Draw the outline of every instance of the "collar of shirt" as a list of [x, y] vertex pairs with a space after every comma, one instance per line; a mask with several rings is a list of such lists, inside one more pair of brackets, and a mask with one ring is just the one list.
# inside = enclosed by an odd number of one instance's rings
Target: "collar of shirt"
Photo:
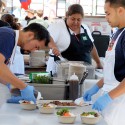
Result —
[[[77, 34], [73, 32], [75, 31], [73, 31], [69, 28], [70, 33], [73, 35], [75, 34], [76, 36]], [[81, 26], [80, 31], [80, 33], [84, 33], [84, 30]]]

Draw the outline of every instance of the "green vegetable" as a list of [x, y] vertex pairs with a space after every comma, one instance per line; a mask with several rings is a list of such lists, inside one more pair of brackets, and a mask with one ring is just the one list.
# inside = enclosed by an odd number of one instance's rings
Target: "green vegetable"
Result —
[[69, 109], [67, 108], [63, 108], [59, 110], [55, 113], [58, 115], [63, 116], [64, 113], [69, 112]]
[[81, 115], [81, 116], [85, 116], [92, 115], [96, 117], [98, 117], [98, 114], [95, 112], [83, 112]]
[[44, 76], [46, 75], [43, 76], [37, 75], [35, 76], [34, 77], [33, 82], [38, 83], [47, 84], [51, 84], [52, 78], [49, 76]]

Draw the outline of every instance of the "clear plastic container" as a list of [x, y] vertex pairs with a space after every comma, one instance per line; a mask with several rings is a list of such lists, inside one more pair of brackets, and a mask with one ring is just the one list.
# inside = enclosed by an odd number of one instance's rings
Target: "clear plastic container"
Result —
[[84, 72], [86, 72], [86, 66], [82, 65], [84, 64], [77, 63], [73, 63], [75, 64], [70, 64], [69, 67], [69, 74], [68, 72], [69, 77], [73, 75], [75, 73], [78, 77], [80, 81], [82, 77]]

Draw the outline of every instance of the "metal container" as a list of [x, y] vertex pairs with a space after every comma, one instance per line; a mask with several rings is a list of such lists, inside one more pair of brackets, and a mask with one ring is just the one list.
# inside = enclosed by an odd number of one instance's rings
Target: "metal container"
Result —
[[44, 100], [62, 100], [66, 99], [66, 90], [68, 85], [64, 84], [30, 84], [32, 85], [36, 88], [35, 89], [39, 91], [39, 93], [40, 91]]
[[86, 72], [86, 66], [82, 64], [78, 63], [73, 63], [69, 64], [68, 76], [70, 79], [70, 75], [71, 76], [75, 73], [78, 77], [78, 78], [80, 81], [82, 77], [84, 72]]
[[45, 51], [43, 50], [37, 50], [35, 51], [34, 51], [30, 53], [29, 64], [31, 67], [36, 67], [45, 66]]
[[85, 67], [86, 65], [86, 70], [88, 70], [88, 74], [87, 79], [95, 79], [95, 67], [89, 64], [82, 61], [68, 61], [64, 62], [63, 60], [63, 62], [59, 61], [59, 65], [57, 67], [57, 77], [63, 79], [68, 79], [69, 73], [69, 65], [74, 63], [83, 64]]

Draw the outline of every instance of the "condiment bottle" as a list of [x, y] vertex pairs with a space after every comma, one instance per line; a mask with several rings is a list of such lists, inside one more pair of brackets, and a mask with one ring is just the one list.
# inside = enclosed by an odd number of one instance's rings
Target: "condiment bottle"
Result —
[[74, 100], [78, 98], [79, 94], [79, 80], [77, 75], [75, 75], [75, 72], [71, 77], [70, 75], [69, 82], [69, 98], [70, 100]]

